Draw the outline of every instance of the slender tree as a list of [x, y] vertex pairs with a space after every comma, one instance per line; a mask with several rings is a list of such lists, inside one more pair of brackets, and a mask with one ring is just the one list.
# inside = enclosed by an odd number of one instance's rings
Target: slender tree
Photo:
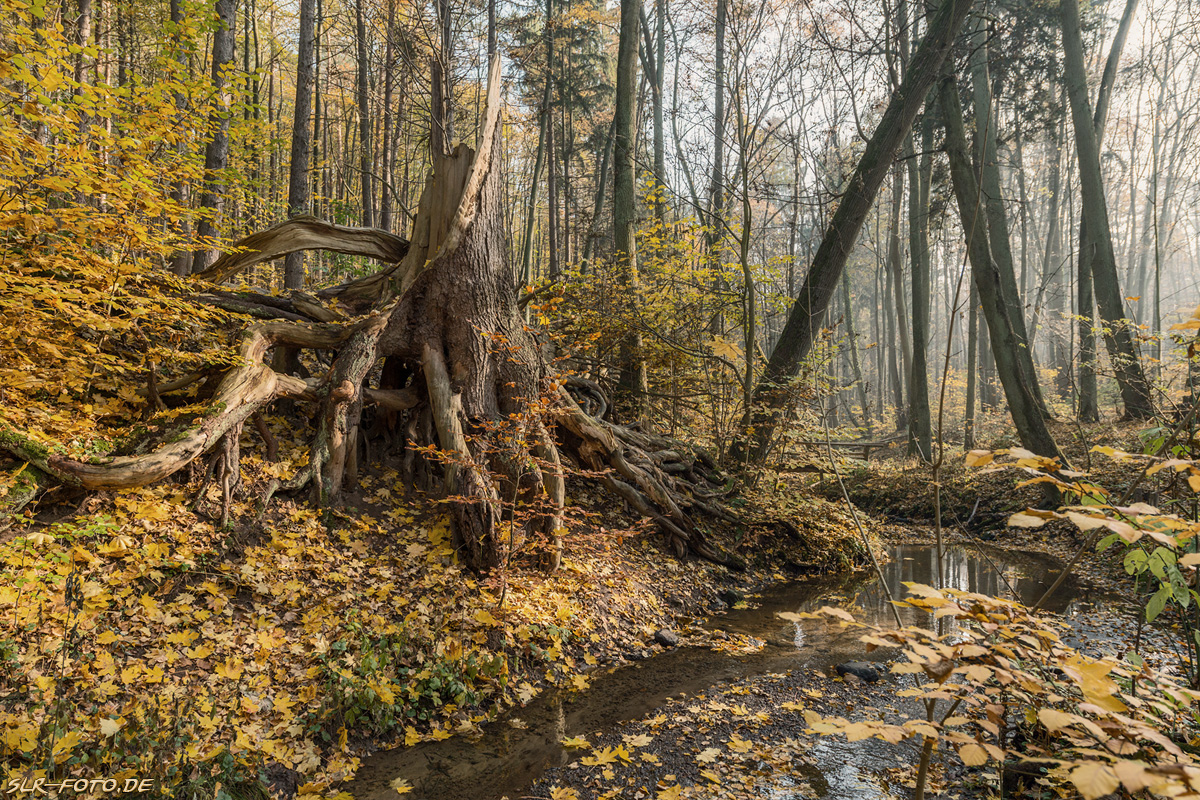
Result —
[[1004, 297], [1005, 275], [991, 252], [981, 191], [971, 166], [957, 86], [952, 74], [942, 80], [939, 94], [953, 189], [967, 245], [968, 256], [989, 334], [997, 370], [1020, 441], [1024, 447], [1040, 455], [1062, 458], [1057, 445], [1047, 426], [1038, 399], [1037, 385], [1029, 383], [1018, 361], [1023, 350], [1021, 332]]
[[[621, 0], [614, 126], [614, 246], [620, 281], [631, 298], [638, 285], [638, 273], [635, 234], [636, 214], [635, 177], [635, 115], [640, 5], [640, 0]], [[639, 416], [645, 413], [647, 377], [640, 332], [632, 327], [623, 337], [621, 345], [619, 386], [625, 398], [634, 400]]]
[[[205, 150], [205, 185], [199, 200], [202, 215], [196, 231], [202, 240], [212, 241], [218, 236], [225, 203], [225, 171], [228, 165], [231, 96], [227, 88], [229, 81], [229, 67], [234, 60], [235, 46], [236, 0], [216, 0], [214, 8], [219, 23], [212, 37], [212, 81], [216, 98], [209, 120], [211, 135]], [[219, 255], [219, 249], [213, 245], [196, 250], [192, 268], [198, 272], [207, 268]]]
[[[312, 131], [310, 127], [314, 81], [315, 31], [315, 0], [300, 0], [299, 34], [297, 56], [297, 75], [289, 173], [288, 207], [289, 215], [293, 217], [305, 213], [310, 202], [309, 163]], [[304, 286], [304, 256], [302, 250], [286, 256], [284, 267], [284, 284], [287, 289], [298, 289]]]
[[1082, 191], [1083, 216], [1087, 227], [1086, 238], [1081, 237], [1081, 258], [1088, 258], [1097, 302], [1105, 327], [1105, 338], [1123, 400], [1126, 416], [1135, 419], [1146, 418], [1153, 414], [1152, 398], [1130, 330], [1119, 283], [1100, 165], [1100, 141], [1107, 111], [1107, 94], [1102, 92], [1098, 99], [1095, 120], [1089, 102], [1077, 0], [1061, 0], [1061, 9], [1065, 63], [1064, 72], [1074, 131]]
[[361, 220], [364, 227], [372, 227], [374, 223], [374, 196], [373, 191], [374, 153], [372, 145], [372, 133], [370, 107], [369, 53], [364, 5], [367, 0], [357, 0], [355, 7], [357, 56], [357, 96], [358, 100], [360, 163], [360, 183], [362, 203]]

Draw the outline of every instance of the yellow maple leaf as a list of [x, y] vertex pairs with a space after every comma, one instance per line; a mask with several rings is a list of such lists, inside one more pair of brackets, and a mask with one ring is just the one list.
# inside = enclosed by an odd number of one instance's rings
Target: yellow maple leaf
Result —
[[728, 741], [728, 745], [729, 749], [735, 752], [742, 753], [748, 752], [753, 746], [752, 742], [741, 739], [735, 732]]
[[399, 794], [407, 794], [413, 791], [413, 787], [404, 779], [399, 777], [392, 780], [389, 785], [391, 788]]
[[72, 730], [55, 740], [52, 751], [56, 759], [74, 750], [82, 740], [81, 734], [77, 731]]
[[242, 674], [244, 667], [240, 661], [235, 661], [231, 656], [222, 663], [216, 666], [215, 671], [217, 674], [230, 680], [238, 680]]

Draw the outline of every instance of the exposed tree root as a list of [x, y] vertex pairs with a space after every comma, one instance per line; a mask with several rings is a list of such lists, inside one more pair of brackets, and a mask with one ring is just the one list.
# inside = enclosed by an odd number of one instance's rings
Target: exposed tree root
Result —
[[[218, 282], [266, 260], [299, 250], [324, 249], [373, 257], [390, 265], [379, 273], [313, 295], [295, 291], [287, 297], [209, 289], [198, 300], [258, 317], [241, 338], [240, 365], [220, 375], [197, 373], [159, 385], [153, 376], [146, 391], [149, 404], [206, 376], [209, 413], [148, 454], [80, 462], [58, 455], [21, 436], [0, 431], [0, 446], [64, 483], [91, 489], [120, 489], [159, 481], [203, 456], [210, 455], [202, 492], [215, 481], [221, 486], [221, 522], [227, 525], [240, 481], [239, 435], [250, 420], [274, 459], [277, 446], [261, 416], [272, 401], [284, 399], [316, 404], [308, 464], [287, 482], [271, 481], [261, 501], [260, 520], [274, 494], [310, 486], [315, 503], [328, 508], [357, 480], [359, 449], [373, 429], [404, 444], [403, 475], [411, 483], [438, 481], [451, 504], [456, 543], [467, 566], [481, 571], [504, 563], [518, 542], [530, 536], [542, 543], [549, 568], [561, 559], [565, 486], [560, 448], [540, 413], [529, 410], [550, 391], [551, 415], [567, 457], [595, 474], [636, 512], [654, 520], [680, 557], [689, 553], [736, 567], [742, 563], [712, 544], [696, 521], [697, 514], [733, 520], [714, 500], [731, 490], [712, 457], [695, 446], [604, 420], [610, 405], [599, 385], [576, 377], [552, 389], [538, 343], [525, 325], [504, 250], [502, 173], [499, 164], [499, 64], [494, 60], [478, 153], [464, 146], [438, 158], [422, 197], [411, 243], [382, 231], [345, 228], [310, 218], [297, 218], [242, 240], [199, 278]], [[300, 352], [315, 351], [323, 360], [320, 377], [304, 378]], [[376, 427], [363, 426], [363, 405], [375, 406]], [[377, 388], [371, 386], [372, 375], [382, 372]]]

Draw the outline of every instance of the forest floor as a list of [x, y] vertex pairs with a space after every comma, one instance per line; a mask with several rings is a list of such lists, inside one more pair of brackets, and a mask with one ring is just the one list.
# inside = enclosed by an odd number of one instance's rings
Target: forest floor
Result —
[[[683, 616], [702, 617], [724, 607], [723, 589], [745, 594], [784, 580], [863, 567], [866, 561], [860, 533], [835, 486], [790, 476], [736, 502], [742, 523], [712, 531], [721, 545], [752, 560], [746, 573], [670, 556], [655, 533], [586, 479], [570, 483], [568, 502], [583, 511], [573, 520], [562, 569], [549, 575], [537, 568], [537, 553], [520, 554], [486, 580], [473, 577], [456, 562], [445, 515], [435, 500], [400, 489], [397, 472], [385, 461], [368, 470], [345, 508], [324, 516], [303, 500], [277, 499], [261, 518], [256, 502], [269, 480], [294, 465], [267, 462], [262, 442], [247, 437], [243, 459], [244, 484], [227, 529], [220, 528], [220, 491], [214, 486], [195, 496], [199, 475], [138, 490], [91, 493], [76, 505], [47, 507], [26, 524], [0, 534], [0, 564], [9, 578], [0, 588], [0, 610], [9, 622], [0, 634], [0, 671], [11, 677], [0, 705], [0, 733], [8, 779], [44, 777], [48, 759], [63, 777], [151, 778], [163, 789], [181, 783], [233, 797], [290, 796], [341, 796], [366, 755], [378, 748], [465, 736], [554, 685], [585, 692], [595, 671], [644, 658], [663, 649], [654, 639]], [[771, 785], [800, 787], [812, 741], [801, 714], [778, 714], [777, 709], [836, 711], [851, 702], [860, 714], [888, 708], [887, 700], [824, 674], [805, 672], [752, 678], [670, 704], [653, 715], [587, 743], [593, 753], [543, 786], [549, 796], [733, 797]], [[1014, 475], [964, 470], [956, 454], [942, 474], [945, 506], [971, 537], [1013, 549], [1044, 549], [1064, 556], [1082, 541], [1072, 530], [1054, 524], [1035, 532], [1003, 531], [1003, 515], [1039, 498], [1013, 491]], [[846, 464], [846, 485], [855, 503], [878, 521], [865, 520], [872, 537], [903, 535], [904, 523], [929, 519], [929, 470], [894, 460], [857, 468]], [[735, 651], [756, 646], [745, 637], [688, 630], [685, 643]], [[307, 433], [278, 418], [270, 421], [285, 457], [305, 452]], [[1086, 570], [1111, 574], [1110, 563], [1087, 559]], [[911, 778], [897, 771], [888, 779], [900, 786]]]
[[[308, 433], [278, 417], [270, 421], [285, 461], [271, 464], [256, 437], [243, 438], [243, 483], [227, 529], [220, 526], [221, 490], [212, 485], [197, 496], [198, 473], [145, 489], [97, 493], [39, 511], [30, 521], [0, 534], [0, 564], [7, 578], [0, 587], [0, 673], [9, 677], [0, 704], [0, 740], [8, 779], [47, 777], [47, 761], [65, 778], [154, 779], [163, 791], [185, 780], [200, 791], [261, 798], [263, 785], [284, 796], [335, 796], [371, 750], [463, 735], [554, 685], [584, 690], [594, 670], [650, 655], [656, 631], [671, 628], [678, 614], [704, 615], [721, 606], [721, 589], [745, 592], [784, 578], [861, 567], [866, 550], [844, 505], [789, 491], [738, 501], [741, 523], [712, 531], [720, 544], [752, 561], [746, 573], [670, 555], [649, 522], [633, 519], [603, 491], [582, 478], [569, 484], [569, 504], [583, 510], [572, 523], [562, 569], [549, 575], [537, 568], [537, 552], [519, 553], [504, 568], [481, 580], [457, 564], [443, 508], [418, 492], [407, 496], [388, 463], [371, 465], [344, 509], [324, 516], [304, 499], [277, 498], [261, 518], [257, 502], [268, 484], [305, 453]], [[735, 649], [743, 644], [731, 636], [713, 645]]]

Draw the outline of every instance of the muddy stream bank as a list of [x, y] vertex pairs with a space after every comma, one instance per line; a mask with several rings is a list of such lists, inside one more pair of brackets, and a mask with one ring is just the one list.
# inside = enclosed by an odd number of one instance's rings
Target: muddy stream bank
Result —
[[[752, 598], [748, 608], [731, 609], [704, 622], [706, 628], [753, 636], [767, 643], [758, 653], [737, 656], [703, 647], [680, 646], [636, 662], [592, 674], [591, 686], [586, 691], [549, 690], [527, 705], [484, 727], [483, 736], [472, 739], [460, 736], [366, 757], [354, 782], [346, 787], [359, 800], [394, 800], [390, 782], [401, 777], [415, 788], [407, 797], [435, 800], [520, 798], [540, 776], [578, 756], [561, 744], [564, 739], [608, 730], [652, 712], [672, 696], [691, 695], [719, 685], [760, 675], [814, 668], [824, 670], [846, 661], [886, 660], [886, 650], [866, 654], [857, 633], [823, 621], [784, 622], [775, 615], [782, 611], [809, 611], [835, 602], [852, 610], [858, 619], [886, 625], [892, 621], [886, 592], [872, 573], [847, 577], [798, 581], [775, 586]], [[1058, 561], [1039, 554], [969, 549], [955, 546], [943, 555], [948, 587], [1035, 602], [1057, 575]], [[893, 754], [876, 746], [853, 748], [831, 742], [815, 749], [816, 773], [809, 776], [818, 797], [829, 799], [886, 796], [872, 778], [872, 761], [892, 760]], [[933, 584], [936, 571], [936, 549], [926, 545], [894, 545], [883, 568], [886, 584], [895, 597], [903, 597], [905, 582]], [[1068, 620], [1085, 615], [1090, 600], [1102, 599], [1088, 587], [1068, 579], [1046, 608]], [[923, 623], [929, 616], [904, 608], [905, 624]]]

